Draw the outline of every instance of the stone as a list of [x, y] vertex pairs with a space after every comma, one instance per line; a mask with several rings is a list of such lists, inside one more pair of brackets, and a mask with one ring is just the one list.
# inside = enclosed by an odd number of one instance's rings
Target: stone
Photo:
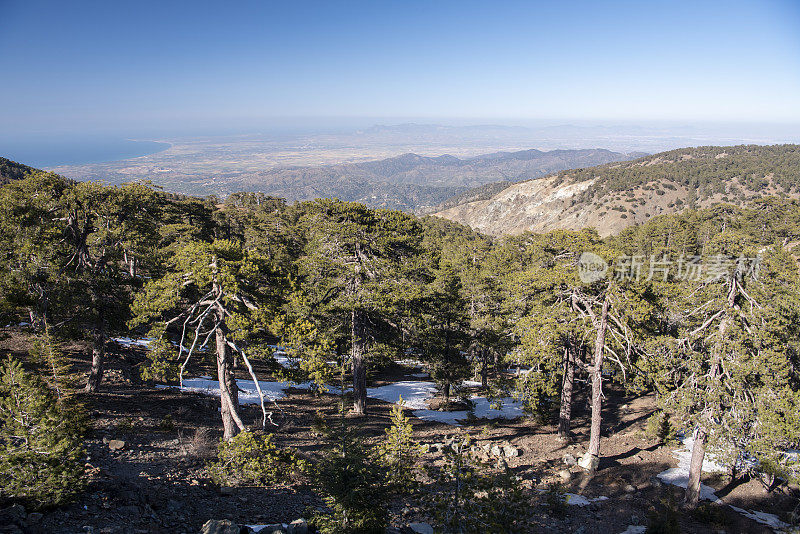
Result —
[[599, 465], [599, 457], [593, 455], [588, 452], [583, 455], [579, 461], [577, 462], [580, 467], [587, 471], [591, 472], [596, 471]]
[[568, 453], [564, 455], [563, 459], [563, 463], [569, 467], [573, 467], [577, 465], [577, 459], [571, 454]]
[[520, 452], [518, 448], [512, 445], [505, 445], [502, 449], [505, 457], [506, 457], [512, 458], [520, 456]]
[[287, 534], [308, 534], [309, 529], [307, 523], [305, 519], [300, 518], [293, 521], [289, 524], [287, 530]]
[[240, 527], [236, 524], [229, 520], [225, 519], [226, 520], [209, 520], [201, 527], [201, 534], [240, 534]]
[[25, 520], [27, 516], [25, 508], [21, 505], [15, 504], [11, 506], [0, 511], [0, 520], [6, 524], [10, 524], [19, 523]]
[[112, 439], [108, 441], [108, 446], [110, 450], [115, 451], [121, 450], [125, 448], [126, 444], [125, 441], [116, 439]]
[[494, 456], [498, 457], [502, 456], [503, 452], [502, 448], [501, 447], [497, 445], [493, 445], [490, 450], [491, 454]]
[[560, 469], [562, 470], [558, 471], [558, 475], [564, 483], [570, 482], [572, 478], [572, 474], [569, 470], [565, 469]]
[[281, 524], [270, 524], [265, 526], [259, 530], [259, 534], [287, 534], [287, 529]]
[[419, 522], [411, 523], [410, 522], [409, 527], [414, 533], [419, 534], [434, 534], [434, 530], [432, 526], [427, 523]]
[[626, 484], [623, 488], [623, 491], [627, 493], [633, 493], [637, 491], [637, 488], [634, 486], [630, 484]]

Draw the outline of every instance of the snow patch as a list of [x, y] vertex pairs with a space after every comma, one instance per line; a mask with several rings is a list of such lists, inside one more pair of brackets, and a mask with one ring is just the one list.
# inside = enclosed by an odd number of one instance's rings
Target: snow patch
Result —
[[153, 340], [152, 338], [144, 338], [136, 339], [128, 337], [116, 337], [111, 339], [113, 341], [125, 348], [148, 348]]
[[[692, 448], [694, 441], [691, 437], [681, 439], [683, 447], [672, 452], [673, 456], [678, 462], [678, 466], [659, 473], [657, 477], [665, 483], [675, 485], [683, 488], [687, 488], [691, 460]], [[735, 511], [752, 520], [778, 530], [787, 529], [789, 525], [780, 520], [775, 515], [764, 512], [743, 509], [732, 505], [728, 505]], [[712, 453], [707, 452], [704, 457], [702, 471], [709, 473], [727, 472], [727, 470]], [[700, 496], [701, 500], [708, 500], [715, 503], [726, 504], [716, 496], [712, 487], [701, 484]]]
[[565, 493], [565, 501], [567, 505], [571, 505], [583, 507], [588, 505], [592, 503], [601, 502], [609, 499], [607, 496], [601, 496], [593, 498], [587, 498], [581, 495], [570, 493]]
[[776, 515], [764, 512], [743, 509], [732, 505], [728, 505], [734, 510], [744, 516], [752, 520], [770, 527], [776, 530], [782, 530], [787, 529], [790, 525], [780, 520]]
[[[160, 385], [156, 385], [156, 388], [166, 389], [167, 388], [177, 388], [183, 391], [194, 392], [212, 396], [220, 396], [219, 382], [206, 377], [184, 379], [182, 389], [178, 386]], [[310, 388], [310, 383], [296, 384], [286, 381], [259, 381], [258, 383], [264, 395], [265, 401], [273, 401], [286, 397], [285, 390], [291, 387], [296, 387], [302, 389]], [[240, 404], [260, 404], [260, 398], [254, 382], [251, 380], [238, 379], [237, 384], [239, 388], [239, 400]]]
[[397, 403], [402, 395], [405, 407], [416, 410], [422, 410], [427, 409], [427, 401], [435, 395], [437, 388], [436, 383], [425, 381], [402, 381], [391, 384], [372, 388], [367, 388], [367, 393], [368, 397], [377, 399], [393, 403]]
[[646, 532], [647, 528], [646, 526], [630, 525], [631, 526], [628, 526], [626, 530], [620, 533], [621, 534], [643, 534]]

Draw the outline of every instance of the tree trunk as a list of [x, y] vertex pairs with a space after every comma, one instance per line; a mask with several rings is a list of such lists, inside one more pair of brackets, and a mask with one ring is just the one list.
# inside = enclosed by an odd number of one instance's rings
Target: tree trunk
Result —
[[92, 363], [87, 383], [85, 389], [86, 392], [94, 392], [98, 391], [103, 378], [107, 337], [106, 331], [105, 320], [101, 317], [96, 326], [93, 336], [92, 359]]
[[448, 381], [444, 383], [443, 390], [443, 394], [446, 408], [448, 408], [448, 410], [450, 405], [451, 389], [451, 383]]
[[487, 354], [488, 356], [488, 352], [485, 348], [481, 348], [481, 357], [482, 361], [481, 376], [481, 389], [485, 390], [488, 385], [488, 370], [489, 364]]
[[590, 439], [588, 453], [594, 458], [599, 458], [601, 432], [602, 412], [602, 368], [604, 357], [605, 338], [607, 327], [608, 317], [609, 299], [607, 295], [604, 300], [603, 306], [597, 332], [593, 365], [590, 369], [592, 385], [592, 398], [591, 421]]
[[238, 389], [231, 365], [232, 361], [224, 327], [221, 325], [216, 328], [215, 334], [218, 378], [220, 389], [221, 414], [224, 432], [224, 440], [231, 440], [240, 430], [244, 430], [244, 426], [239, 415]]
[[699, 501], [701, 485], [701, 475], [707, 437], [705, 430], [701, 427], [698, 427], [695, 433], [688, 480], [684, 501], [685, 508], [694, 509]]
[[575, 366], [576, 347], [570, 342], [565, 350], [564, 359], [564, 373], [562, 387], [559, 418], [558, 435], [562, 440], [569, 440], [570, 436], [573, 390]]
[[366, 378], [366, 369], [364, 339], [364, 327], [361, 312], [355, 309], [352, 311], [351, 332], [352, 356], [353, 384], [353, 414], [362, 415], [366, 414], [367, 397]]

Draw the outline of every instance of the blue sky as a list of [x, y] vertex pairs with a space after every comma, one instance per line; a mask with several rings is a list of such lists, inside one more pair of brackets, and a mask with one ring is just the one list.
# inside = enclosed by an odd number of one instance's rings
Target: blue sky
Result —
[[771, 121], [800, 122], [800, 2], [793, 0], [724, 1], [484, 2], [418, 2], [414, 1], [322, 2], [215, 1], [169, 2], [0, 0], [0, 129], [23, 132], [165, 129], [177, 125], [250, 124], [276, 117], [394, 117], [491, 120], [562, 119]]

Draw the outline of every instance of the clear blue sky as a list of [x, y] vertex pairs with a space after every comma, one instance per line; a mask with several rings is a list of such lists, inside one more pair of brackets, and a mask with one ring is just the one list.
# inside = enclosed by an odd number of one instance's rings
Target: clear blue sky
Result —
[[0, 129], [17, 131], [117, 129], [169, 126], [180, 123], [232, 124], [272, 117], [404, 117], [512, 119], [563, 119], [800, 121], [800, 0], [657, 1], [447, 2], [387, 1], [348, 2], [190, 1], [74, 1], [0, 0]]

